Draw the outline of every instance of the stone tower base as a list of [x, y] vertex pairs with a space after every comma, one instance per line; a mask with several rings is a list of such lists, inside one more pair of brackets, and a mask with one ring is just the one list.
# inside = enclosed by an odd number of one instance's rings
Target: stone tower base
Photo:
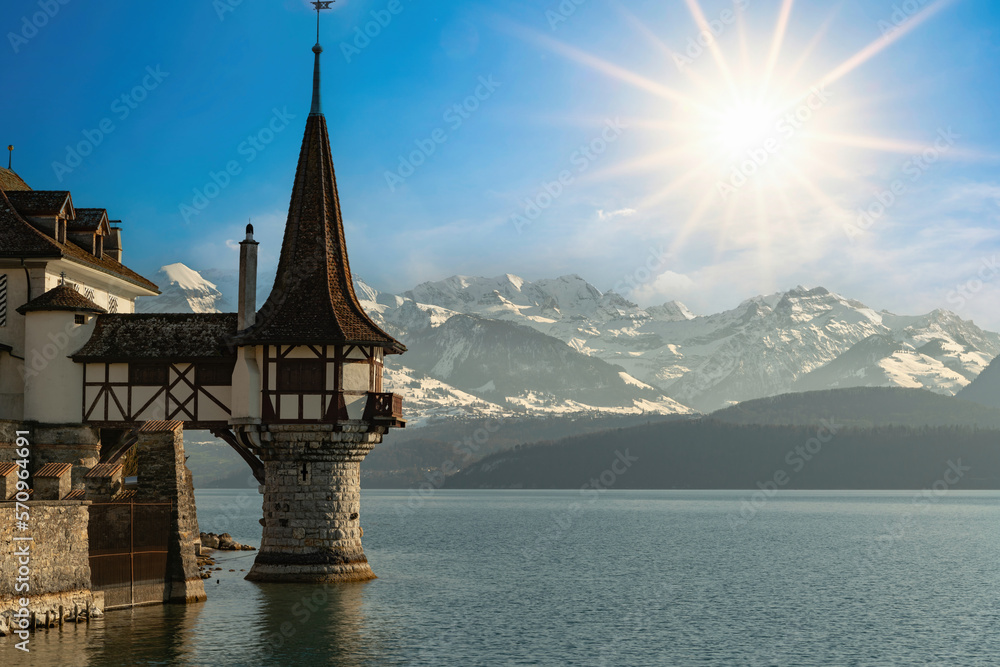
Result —
[[263, 534], [261, 546], [253, 566], [246, 578], [250, 581], [312, 583], [368, 581], [375, 578], [362, 548], [360, 518], [360, 462], [382, 438], [382, 432], [335, 432], [330, 424], [316, 425], [274, 425], [258, 427], [266, 479], [263, 504]]

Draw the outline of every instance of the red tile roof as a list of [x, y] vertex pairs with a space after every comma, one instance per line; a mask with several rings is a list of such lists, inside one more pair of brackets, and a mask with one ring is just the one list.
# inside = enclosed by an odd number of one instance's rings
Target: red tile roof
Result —
[[102, 478], [113, 477], [116, 473], [120, 472], [123, 467], [121, 463], [114, 464], [108, 463], [101, 463], [90, 469], [84, 476], [84, 478]]
[[72, 464], [68, 463], [47, 463], [35, 472], [34, 477], [37, 478], [59, 478], [70, 472], [72, 468]]
[[184, 421], [173, 420], [165, 421], [161, 420], [145, 422], [139, 430], [142, 433], [165, 432], [174, 432], [184, 428]]

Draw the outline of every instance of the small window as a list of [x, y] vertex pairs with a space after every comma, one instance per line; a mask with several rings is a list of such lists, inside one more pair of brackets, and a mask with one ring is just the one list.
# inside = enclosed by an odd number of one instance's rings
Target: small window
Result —
[[203, 386], [229, 386], [232, 382], [232, 376], [235, 364], [231, 363], [217, 363], [210, 362], [197, 364], [195, 370], [196, 384]]
[[322, 392], [325, 387], [325, 362], [320, 360], [281, 360], [277, 366], [277, 390], [283, 392]]
[[116, 297], [112, 295], [109, 295], [109, 305], [108, 309], [109, 313], [114, 314], [118, 313], [119, 307], [118, 301]]
[[134, 386], [163, 386], [168, 384], [169, 376], [169, 366], [165, 363], [133, 363], [129, 365], [129, 383]]
[[75, 314], [75, 324], [79, 325], [83, 325], [87, 323], [87, 316], [82, 314]]

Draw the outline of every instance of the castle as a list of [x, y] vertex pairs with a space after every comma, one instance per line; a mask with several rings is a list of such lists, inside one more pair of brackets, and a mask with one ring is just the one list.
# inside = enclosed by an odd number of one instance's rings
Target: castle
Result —
[[[261, 483], [263, 540], [248, 578], [256, 581], [339, 582], [374, 578], [361, 545], [359, 464], [390, 428], [403, 426], [402, 397], [381, 391], [384, 355], [405, 352], [405, 347], [379, 328], [363, 310], [354, 292], [326, 123], [320, 100], [320, 45], [315, 44], [312, 106], [306, 123], [274, 286], [263, 307], [257, 311], [257, 244], [250, 226], [240, 248], [239, 312], [230, 314], [136, 314], [135, 299], [158, 294], [157, 286], [123, 265], [122, 227], [104, 209], [75, 207], [70, 192], [33, 190], [13, 171], [0, 169], [0, 494], [2, 571], [17, 571], [9, 546], [31, 537], [30, 608], [23, 608], [15, 583], [6, 576], [0, 582], [0, 631], [18, 628], [19, 614], [31, 614], [31, 624], [47, 624], [111, 608], [161, 601], [193, 602], [206, 598], [194, 559], [198, 531], [191, 476], [184, 463], [183, 428], [208, 429], [236, 449]], [[140, 553], [132, 543], [142, 529], [156, 543]], [[32, 518], [23, 524], [13, 520], [25, 500]]]

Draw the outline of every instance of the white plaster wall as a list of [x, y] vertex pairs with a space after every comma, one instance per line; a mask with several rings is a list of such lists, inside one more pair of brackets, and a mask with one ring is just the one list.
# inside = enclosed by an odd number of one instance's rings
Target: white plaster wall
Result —
[[19, 421], [23, 420], [23, 384], [21, 380], [21, 372], [23, 372], [23, 362], [5, 353], [0, 353], [0, 420], [12, 420]]
[[[135, 299], [137, 294], [145, 294], [144, 290], [107, 274], [88, 272], [81, 269], [78, 265], [64, 261], [59, 261], [48, 264], [44, 277], [45, 292], [61, 284], [62, 278], [61, 273], [66, 272], [66, 281], [71, 284], [79, 286], [79, 293], [85, 295], [87, 287], [94, 291], [94, 303], [110, 312], [110, 298], [113, 294], [118, 300], [118, 314], [135, 313]], [[35, 296], [39, 295], [44, 292], [39, 291]]]
[[263, 349], [262, 345], [254, 347], [239, 347], [238, 352], [238, 358], [233, 374], [230, 408], [232, 412], [231, 419], [260, 419], [261, 413], [261, 374], [257, 361], [262, 355]]
[[370, 383], [370, 375], [371, 369], [369, 363], [344, 363], [342, 373], [342, 390], [348, 392], [354, 391], [361, 392], [366, 392], [371, 390]]
[[279, 419], [286, 420], [294, 420], [298, 419], [298, 399], [297, 395], [282, 395], [280, 399]]
[[305, 419], [319, 420], [323, 419], [322, 400], [320, 396], [316, 395], [307, 395], [303, 397], [303, 411]]
[[368, 396], [364, 394], [345, 394], [344, 398], [349, 419], [354, 420], [359, 420], [363, 418]]
[[[200, 393], [197, 399], [198, 403], [198, 416], [201, 421], [226, 421], [230, 419], [230, 415], [213, 401], [202, 393]], [[229, 387], [208, 386], [203, 388], [203, 391], [209, 393], [225, 405], [232, 407], [232, 389]]]
[[[133, 411], [137, 411], [153, 398], [163, 387], [147, 386], [137, 386], [131, 388], [132, 394], [132, 407]], [[135, 416], [138, 421], [160, 420], [165, 419], [165, 398], [161, 393], [160, 397], [151, 404], [141, 413]]]
[[47, 423], [81, 423], [83, 399], [83, 366], [72, 361], [69, 357], [83, 346], [93, 333], [96, 318], [90, 317], [87, 324], [74, 324], [74, 313], [63, 311], [52, 312], [30, 312], [25, 319], [26, 350], [25, 355], [29, 365], [25, 380], [24, 419]]

